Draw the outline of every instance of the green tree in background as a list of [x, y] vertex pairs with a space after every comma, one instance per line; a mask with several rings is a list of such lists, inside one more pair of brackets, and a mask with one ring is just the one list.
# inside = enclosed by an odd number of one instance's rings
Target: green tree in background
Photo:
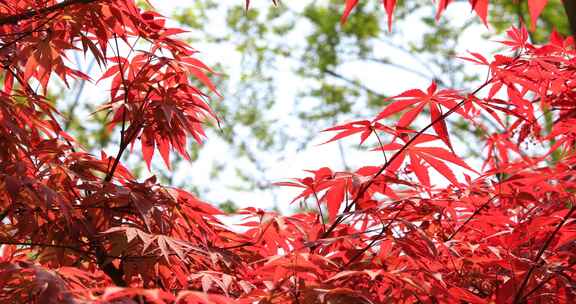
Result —
[[[270, 193], [272, 180], [267, 173], [270, 165], [283, 160], [287, 153], [301, 150], [317, 135], [315, 131], [355, 117], [372, 115], [383, 106], [388, 93], [398, 91], [395, 86], [403, 86], [396, 80], [408, 77], [420, 80], [424, 88], [433, 80], [441, 87], [468, 87], [465, 83], [479, 81], [483, 76], [464, 68], [463, 62], [453, 59], [467, 50], [459, 49], [468, 32], [481, 29], [494, 38], [511, 25], [530, 22], [527, 4], [517, 5], [508, 0], [496, 1], [490, 4], [499, 7], [490, 9], [490, 28], [486, 31], [477, 16], [466, 14], [461, 18], [441, 17], [437, 22], [428, 1], [400, 1], [394, 15], [395, 23], [390, 33], [387, 29], [387, 19], [378, 1], [363, 1], [345, 24], [340, 24], [342, 1], [303, 1], [297, 4], [281, 3], [276, 7], [269, 5], [268, 1], [254, 2], [250, 10], [246, 12], [243, 1], [225, 2], [202, 0], [182, 4], [173, 11], [173, 18], [190, 31], [188, 38], [202, 51], [226, 47], [231, 56], [229, 61], [212, 63], [216, 71], [228, 71], [214, 78], [225, 98], [212, 104], [222, 123], [213, 126], [212, 142], [219, 138], [222, 153], [237, 160], [223, 159], [212, 161], [210, 179], [222, 179], [223, 175], [235, 175], [239, 182], [227, 185], [232, 192], [265, 190]], [[79, 121], [77, 113], [97, 111], [92, 104], [79, 102], [86, 93], [84, 81], [73, 84], [77, 94], [68, 95], [61, 109], [70, 120], [63, 124], [87, 146], [98, 150], [102, 147], [117, 145], [118, 139], [111, 136], [101, 122], [107, 119], [100, 114], [91, 115], [93, 122]], [[189, 182], [176, 176], [190, 176], [191, 172], [167, 171], [159, 162], [151, 169], [165, 182], [190, 189], [231, 211], [235, 209], [234, 197], [214, 197], [217, 189], [199, 186], [197, 181]], [[541, 15], [536, 31], [529, 33], [533, 42], [541, 42], [554, 29], [563, 34], [569, 33], [568, 23], [560, 0], [551, 0]], [[465, 148], [475, 144], [469, 132], [482, 132], [462, 120], [450, 120], [450, 126]], [[212, 153], [190, 144], [192, 162], [203, 161], [203, 154]], [[341, 152], [341, 167], [348, 168], [358, 161]], [[140, 175], [149, 174], [144, 165], [134, 161]], [[190, 168], [179, 158], [173, 167]], [[469, 155], [478, 156], [478, 149], [467, 149]], [[89, 73], [93, 63], [82, 68]], [[342, 142], [337, 142], [341, 151], [346, 148]], [[376, 79], [366, 79], [366, 74], [373, 75]], [[461, 8], [470, 8], [463, 2]], [[209, 53], [204, 59], [211, 60]]]

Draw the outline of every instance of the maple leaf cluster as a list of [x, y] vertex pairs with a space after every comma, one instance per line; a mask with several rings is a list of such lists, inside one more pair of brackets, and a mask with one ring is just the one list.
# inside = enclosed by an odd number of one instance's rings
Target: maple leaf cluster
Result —
[[[251, 207], [238, 211], [243, 229], [231, 229], [218, 219], [223, 212], [185, 191], [158, 183], [154, 177], [139, 181], [119, 159], [138, 142], [148, 167], [157, 150], [168, 167], [172, 151], [186, 157], [187, 139], [203, 140], [203, 122], [215, 118], [207, 102], [210, 92], [217, 93], [208, 76], [213, 72], [194, 56], [196, 51], [175, 35], [183, 31], [167, 27], [165, 18], [154, 12], [144, 10], [127, 0], [80, 0], [48, 1], [23, 0], [0, 2], [0, 58], [3, 81], [0, 103], [0, 302], [14, 303], [572, 303], [576, 297], [576, 228], [575, 224], [576, 158], [576, 53], [573, 39], [553, 34], [546, 45], [531, 45], [525, 28], [511, 28], [503, 45], [508, 49], [490, 59], [474, 51], [462, 59], [487, 67], [487, 79], [475, 89], [469, 91], [440, 88], [433, 82], [425, 89], [409, 90], [387, 99], [387, 105], [373, 118], [345, 123], [323, 131], [336, 133], [328, 142], [354, 136], [384, 158], [381, 164], [367, 165], [352, 172], [338, 172], [328, 168], [308, 170], [309, 176], [277, 183], [302, 190], [293, 201], [313, 204], [312, 211], [283, 215]], [[46, 93], [57, 78], [66, 83], [71, 80], [98, 81], [111, 94], [99, 110], [109, 114], [108, 129], [121, 135], [117, 155], [92, 155], [59, 126], [60, 115]], [[477, 139], [485, 160], [480, 169], [458, 156], [449, 132], [450, 120], [459, 117], [485, 134]], [[94, 57], [104, 72], [97, 80], [73, 68], [67, 58], [72, 51]], [[487, 1], [471, 1], [481, 18], [485, 20]], [[532, 16], [535, 21], [545, 2], [530, 0]], [[344, 19], [359, 1], [346, 1]], [[397, 1], [383, 1], [389, 17]], [[553, 117], [549, 126], [542, 122], [542, 116]], [[439, 1], [441, 12], [451, 1]]]

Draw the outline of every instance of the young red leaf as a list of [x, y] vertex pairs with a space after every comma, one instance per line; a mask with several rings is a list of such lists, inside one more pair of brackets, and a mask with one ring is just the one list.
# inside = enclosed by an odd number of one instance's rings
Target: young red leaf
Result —
[[345, 8], [340, 20], [342, 24], [345, 23], [349, 15], [354, 8], [358, 3], [359, 0], [346, 0], [345, 4]]
[[[548, 2], [548, 0], [528, 0], [528, 6], [530, 14], [531, 26], [531, 31], [535, 31], [536, 29], [537, 21], [540, 15]], [[566, 0], [564, 1], [568, 1], [570, 0]]]
[[391, 31], [393, 17], [393, 15], [395, 8], [397, 0], [382, 0], [383, 5], [387, 14], [387, 17], [388, 29], [390, 33]]
[[488, 4], [489, 4], [488, 0], [469, 0], [470, 3], [472, 7], [477, 14], [485, 25], [487, 26], [488, 24], [487, 20], [488, 10]]

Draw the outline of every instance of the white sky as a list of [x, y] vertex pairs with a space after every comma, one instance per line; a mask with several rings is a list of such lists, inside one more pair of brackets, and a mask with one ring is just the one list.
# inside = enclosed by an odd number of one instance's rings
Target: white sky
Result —
[[[215, 182], [209, 177], [213, 162], [237, 162], [233, 152], [222, 140], [210, 135], [203, 147], [200, 159], [193, 164], [177, 169], [177, 180], [211, 190], [201, 199], [217, 204], [230, 200], [241, 207], [253, 206], [263, 208], [271, 208], [273, 204], [273, 196], [277, 195], [279, 208], [285, 213], [291, 209], [289, 203], [298, 192], [288, 188], [277, 188], [267, 191], [235, 191], [228, 187], [238, 184], [239, 180], [234, 173], [221, 175]], [[283, 155], [275, 155], [265, 159], [263, 167], [268, 168], [267, 172], [259, 172], [271, 181], [279, 181], [288, 178], [305, 176], [304, 169], [316, 169], [326, 166], [336, 170], [341, 169], [342, 164], [337, 144], [317, 145], [334, 134], [320, 134], [302, 152], [288, 151]], [[369, 87], [395, 95], [409, 88], [427, 88], [429, 81], [417, 77], [412, 74], [397, 69], [374, 64], [352, 63], [344, 66], [339, 72], [352, 78], [356, 77]], [[240, 55], [234, 50], [234, 46], [215, 46], [201, 43], [192, 46], [201, 52], [199, 57], [209, 65], [220, 63], [229, 68], [224, 73], [233, 76], [239, 74]], [[295, 88], [305, 85], [295, 77], [289, 66], [282, 66], [277, 81], [282, 84], [278, 88], [276, 104], [281, 107], [277, 109], [279, 115], [292, 110]], [[458, 54], [464, 55], [468, 47], [474, 47], [473, 51], [488, 55], [497, 46], [493, 43], [486, 42], [479, 37], [489, 30], [482, 26], [471, 27], [462, 40], [461, 46], [456, 50]], [[381, 153], [347, 151], [347, 160], [353, 169], [366, 165], [375, 165], [383, 163]], [[469, 4], [457, 2], [451, 5], [442, 18], [448, 18], [456, 24], [462, 23], [472, 15]], [[174, 11], [192, 2], [184, 1], [150, 0], [151, 4], [168, 18]], [[394, 27], [410, 26], [410, 32], [417, 38], [427, 29], [418, 20], [418, 16], [411, 16], [401, 24], [395, 22]], [[377, 44], [377, 51], [402, 63], [412, 60], [406, 55], [396, 52], [392, 48]], [[253, 0], [251, 5], [258, 6], [271, 5], [271, 1], [265, 0], [257, 1]], [[215, 25], [209, 27], [216, 31], [222, 26], [225, 16], [220, 20], [214, 20]], [[310, 1], [291, 1], [290, 6], [306, 6]], [[358, 117], [358, 119], [370, 119], [370, 117]], [[349, 143], [357, 143], [356, 137]], [[114, 149], [110, 149], [109, 154], [115, 153]], [[476, 68], [470, 65], [471, 71]], [[90, 91], [98, 88], [92, 87]], [[239, 2], [245, 0], [234, 0]]]

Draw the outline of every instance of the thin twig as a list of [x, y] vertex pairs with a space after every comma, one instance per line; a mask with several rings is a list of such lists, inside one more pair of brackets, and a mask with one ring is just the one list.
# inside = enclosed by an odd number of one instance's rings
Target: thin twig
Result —
[[449, 241], [453, 239], [468, 223], [486, 207], [490, 204], [489, 203], [493, 201], [496, 197], [497, 196], [493, 196], [477, 209], [475, 211], [469, 218], [448, 237], [446, 241]]
[[323, 71], [327, 74], [344, 81], [348, 83], [358, 87], [365, 91], [382, 99], [386, 98], [386, 96], [362, 84], [357, 81], [352, 80], [334, 71], [330, 70]]
[[[389, 219], [389, 223], [385, 225], [384, 226], [383, 221], [379, 216], [379, 218], [382, 223], [382, 229], [378, 235], [372, 239], [370, 243], [368, 244], [358, 252], [343, 266], [339, 269], [345, 269], [350, 265], [357, 259], [359, 258], [368, 250], [378, 241], [380, 240], [386, 231], [388, 231], [389, 227], [395, 222], [400, 214], [404, 209], [406, 205], [407, 204], [402, 204], [401, 208], [395, 215], [392, 219]], [[392, 207], [396, 209], [396, 206]]]
[[[396, 159], [406, 150], [411, 146], [411, 144], [429, 129], [437, 123], [444, 120], [453, 113], [473, 98], [469, 97], [463, 99], [463, 100], [446, 112], [434, 120], [425, 127], [419, 131], [398, 150], [390, 159], [370, 180], [361, 186], [356, 197], [348, 207], [344, 211], [344, 213], [348, 212], [362, 197], [371, 185], [375, 182], [376, 178], [382, 174], [389, 166]], [[326, 238], [342, 222], [344, 217], [341, 214], [333, 223], [326, 232], [322, 234], [320, 238]], [[471, 93], [468, 96], [474, 96], [491, 82], [491, 78], [484, 82], [484, 83]]]
[[318, 197], [316, 189], [315, 190], [313, 186], [312, 189], [317, 206], [319, 214], [320, 222], [322, 224], [323, 232], [327, 231], [326, 230], [326, 225], [324, 221], [324, 217], [320, 202], [319, 198]]
[[532, 265], [528, 272], [524, 278], [515, 296], [513, 303], [516, 304], [521, 302], [523, 289], [525, 288], [532, 274], [537, 267], [540, 267], [540, 260], [542, 256], [546, 250], [550, 245], [555, 236], [566, 222], [570, 218], [572, 214], [576, 209], [576, 204], [572, 202], [572, 207], [556, 228], [549, 236], [542, 247], [541, 247], [536, 256], [532, 261]]
[[0, 26], [10, 24], [17, 24], [18, 22], [36, 17], [40, 15], [44, 15], [49, 14], [56, 11], [61, 10], [73, 5], [80, 4], [87, 4], [101, 0], [65, 0], [65, 1], [58, 3], [54, 5], [38, 9], [33, 10], [29, 10], [25, 12], [19, 14], [2, 17], [0, 19]]
[[125, 71], [120, 57], [120, 53], [117, 36], [114, 34], [114, 40], [116, 48], [116, 56], [118, 60], [119, 70], [124, 91], [124, 103], [122, 106], [122, 122], [120, 134], [120, 146], [117, 154], [113, 164], [104, 179], [105, 182], [110, 182], [119, 163], [123, 153], [128, 146], [130, 141], [126, 137], [126, 114], [128, 101], [129, 89], [126, 83], [124, 73]]

